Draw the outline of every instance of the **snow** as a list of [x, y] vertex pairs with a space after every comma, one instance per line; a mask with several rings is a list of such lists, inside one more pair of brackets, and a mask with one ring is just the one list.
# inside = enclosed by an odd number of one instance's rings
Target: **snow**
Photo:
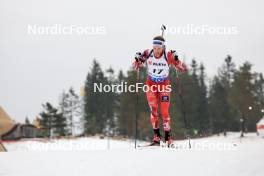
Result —
[[191, 140], [192, 148], [188, 149], [188, 140], [178, 141], [174, 142], [178, 149], [168, 149], [156, 147], [150, 148], [139, 148], [135, 151], [133, 141], [129, 140], [124, 140], [100, 139], [96, 137], [72, 139], [66, 139], [46, 141], [38, 139], [4, 143], [9, 152], [5, 153], [0, 153], [0, 176], [33, 176], [37, 175], [44, 176], [50, 175], [55, 176], [67, 176], [98, 175], [102, 176], [106, 175], [121, 176], [141, 176], [149, 175], [153, 176], [168, 175], [185, 175], [205, 176], [214, 175], [218, 176], [229, 175], [249, 176], [254, 175], [263, 175], [264, 147], [264, 138], [258, 136], [254, 133], [248, 133], [244, 139], [239, 138], [239, 133], [229, 133], [226, 137], [222, 136], [215, 136], [204, 138]]

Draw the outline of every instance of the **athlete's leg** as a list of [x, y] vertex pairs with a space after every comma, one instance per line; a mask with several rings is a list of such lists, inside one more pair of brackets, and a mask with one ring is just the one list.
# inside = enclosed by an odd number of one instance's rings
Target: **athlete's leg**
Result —
[[153, 127], [154, 135], [153, 142], [155, 142], [159, 143], [160, 139], [159, 123], [158, 114], [158, 98], [159, 100], [158, 93], [155, 91], [153, 91], [149, 89], [146, 93], [147, 100], [151, 111], [150, 119], [152, 127]]
[[163, 121], [163, 125], [165, 133], [165, 141], [169, 141], [168, 140], [170, 137], [170, 130], [171, 132], [170, 121], [169, 111], [170, 101], [170, 92], [163, 92], [159, 93], [160, 104], [160, 108], [161, 114]]
[[150, 119], [153, 129], [155, 129], [159, 128], [158, 113], [158, 96], [157, 92], [148, 91], [147, 93], [146, 91], [146, 95], [147, 99], [151, 112]]

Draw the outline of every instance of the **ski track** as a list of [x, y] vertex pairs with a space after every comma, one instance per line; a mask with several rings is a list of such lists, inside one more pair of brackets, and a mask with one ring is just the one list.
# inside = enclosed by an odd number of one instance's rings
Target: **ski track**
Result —
[[[229, 137], [217, 136], [192, 140], [193, 149], [164, 149], [158, 147], [149, 149], [147, 148], [135, 150], [133, 145], [133, 141], [122, 141], [110, 140], [110, 150], [107, 150], [107, 139], [84, 138], [73, 140], [60, 140], [62, 145], [64, 145], [70, 142], [74, 142], [75, 144], [89, 142], [90, 146], [85, 150], [73, 150], [75, 149], [61, 151], [61, 149], [54, 150], [48, 149], [45, 151], [31, 151], [28, 145], [34, 145], [41, 142], [35, 142], [29, 141], [25, 142], [4, 143], [7, 148], [10, 152], [4, 153], [0, 153], [0, 176], [45, 176], [49, 175], [56, 176], [80, 176], [84, 175], [115, 176], [144, 176], [148, 175], [155, 176], [165, 175], [204, 176], [210, 175], [219, 176], [229, 175], [232, 176], [236, 175], [243, 176], [263, 176], [264, 151], [264, 139], [253, 134], [249, 134], [245, 139], [240, 140], [237, 133], [230, 133]], [[233, 144], [234, 147], [228, 150], [199, 150], [195, 148], [195, 144], [208, 143], [221, 143]], [[187, 144], [187, 140], [183, 141], [176, 141], [177, 144]], [[45, 144], [55, 143], [59, 141], [53, 141], [51, 142], [45, 142]]]

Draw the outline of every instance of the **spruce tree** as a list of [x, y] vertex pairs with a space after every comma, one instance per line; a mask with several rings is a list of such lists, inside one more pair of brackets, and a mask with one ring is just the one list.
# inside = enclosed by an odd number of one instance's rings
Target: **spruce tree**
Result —
[[233, 107], [236, 107], [239, 115], [240, 116], [237, 117], [242, 119], [244, 123], [243, 127], [245, 131], [249, 130], [250, 131], [255, 131], [256, 123], [258, 119], [258, 117], [256, 117], [257, 109], [257, 99], [255, 95], [254, 75], [251, 70], [252, 66], [249, 62], [245, 62], [242, 66], [239, 67], [239, 70], [236, 71], [234, 75], [234, 80], [232, 84], [231, 91], [231, 99]]
[[59, 112], [57, 108], [56, 108], [48, 102], [45, 104], [43, 104], [43, 110], [40, 114], [41, 117], [40, 122], [44, 130], [44, 136], [48, 137], [57, 136], [62, 136], [66, 135], [66, 120], [63, 116], [63, 114]]
[[105, 93], [98, 90], [93, 86], [97, 85], [100, 86], [100, 84], [105, 85], [106, 81], [106, 79], [99, 63], [95, 60], [94, 60], [91, 68], [89, 72], [88, 73], [85, 84], [84, 108], [84, 117], [85, 123], [84, 127], [85, 129], [85, 133], [89, 135], [93, 135], [97, 133], [103, 133], [104, 130], [106, 126], [106, 122], [105, 107]]
[[[105, 102], [104, 100], [105, 106], [105, 110], [106, 114], [105, 115], [107, 120], [106, 123], [107, 123], [106, 126], [105, 132], [108, 134], [115, 135], [117, 131], [116, 127], [117, 119], [116, 114], [117, 102], [117, 98], [118, 98], [116, 90], [111, 90], [113, 91], [107, 92], [105, 94]], [[117, 81], [114, 74], [114, 70], [110, 67], [110, 68], [106, 70], [107, 84], [110, 85], [117, 85], [118, 82]]]
[[201, 133], [208, 134], [209, 132], [209, 119], [208, 106], [207, 91], [207, 87], [205, 83], [205, 68], [203, 64], [201, 64], [199, 68], [199, 77], [198, 75], [199, 83], [199, 94], [196, 96], [199, 96], [199, 103], [198, 107], [199, 117], [199, 130]]
[[229, 107], [228, 98], [228, 93], [224, 86], [219, 79], [219, 77], [215, 76], [213, 80], [210, 88], [209, 97], [209, 103], [210, 125], [212, 126], [210, 126], [213, 133], [218, 133], [223, 132], [227, 130], [233, 130], [227, 127], [230, 122], [229, 119], [230, 118], [230, 114], [228, 111]]

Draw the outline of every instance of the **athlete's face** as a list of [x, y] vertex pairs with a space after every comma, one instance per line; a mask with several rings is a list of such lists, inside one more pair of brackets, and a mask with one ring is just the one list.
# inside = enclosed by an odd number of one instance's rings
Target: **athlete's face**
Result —
[[153, 46], [153, 53], [156, 58], [160, 58], [162, 56], [164, 49], [162, 46]]

